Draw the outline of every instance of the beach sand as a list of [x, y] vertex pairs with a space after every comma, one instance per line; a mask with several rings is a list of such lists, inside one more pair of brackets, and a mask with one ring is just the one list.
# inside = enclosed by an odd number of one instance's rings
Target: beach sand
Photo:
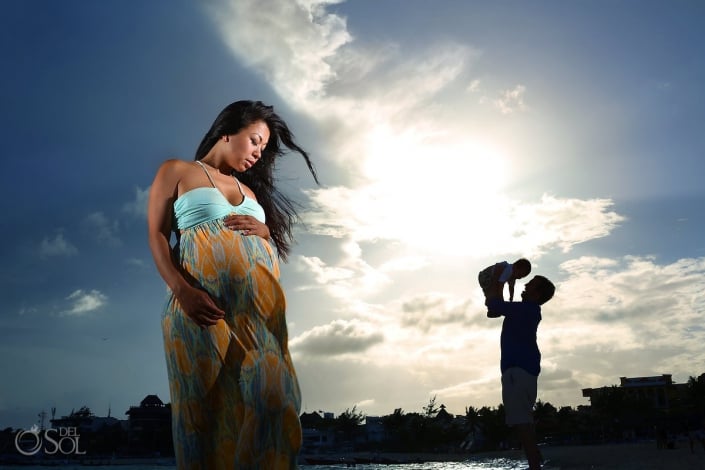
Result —
[[[541, 450], [547, 462], [545, 470], [705, 470], [705, 449], [698, 444], [691, 453], [687, 440], [676, 443], [675, 449], [658, 449], [655, 442], [564, 446], [542, 446]], [[525, 461], [524, 453], [520, 449], [494, 452], [433, 454], [411, 453], [398, 454], [392, 453], [374, 454], [378, 457], [385, 457], [400, 462], [423, 461], [427, 462], [456, 461], [456, 462], [502, 458]], [[357, 453], [346, 457], [369, 457], [373, 454]]]
[[[698, 444], [692, 454], [687, 441], [678, 443], [674, 449], [658, 449], [655, 443], [611, 444], [575, 446], [546, 446], [541, 448], [544, 457], [547, 461], [546, 470], [686, 470], [705, 470], [705, 450]], [[471, 459], [483, 456], [523, 459], [523, 452], [516, 450], [511, 450], [503, 453], [475, 454]]]
[[544, 458], [548, 460], [547, 468], [586, 470], [590, 469], [621, 470], [705, 470], [705, 450], [700, 446], [696, 447], [692, 453], [687, 442], [680, 443], [673, 449], [658, 449], [655, 443], [613, 444], [582, 446], [559, 446], [542, 448]]

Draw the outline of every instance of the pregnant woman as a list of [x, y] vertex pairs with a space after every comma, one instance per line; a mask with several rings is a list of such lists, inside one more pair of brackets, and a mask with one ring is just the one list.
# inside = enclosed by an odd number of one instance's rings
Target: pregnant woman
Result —
[[[285, 260], [292, 240], [291, 231], [296, 215], [291, 201], [274, 187], [274, 161], [285, 153], [285, 147], [301, 154], [317, 183], [316, 173], [306, 152], [296, 144], [286, 123], [269, 107], [258, 101], [238, 101], [226, 107], [218, 116], [198, 148], [194, 162], [170, 159], [160, 165], [150, 190], [148, 210], [149, 245], [157, 268], [169, 289], [162, 317], [162, 325], [171, 397], [173, 438], [178, 469], [294, 469], [301, 442], [300, 391], [288, 348], [284, 293], [279, 283], [278, 257]], [[170, 244], [174, 233], [175, 245]]]

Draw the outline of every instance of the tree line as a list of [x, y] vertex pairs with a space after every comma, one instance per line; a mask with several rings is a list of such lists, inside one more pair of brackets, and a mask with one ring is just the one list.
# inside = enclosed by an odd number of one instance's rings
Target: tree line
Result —
[[[467, 405], [464, 415], [452, 416], [433, 396], [420, 412], [406, 412], [399, 407], [388, 415], [375, 418], [381, 431], [374, 440], [370, 438], [368, 417], [354, 406], [347, 409], [336, 417], [329, 416], [321, 417], [315, 424], [316, 430], [327, 433], [333, 437], [330, 450], [393, 452], [477, 452], [509, 448], [517, 445], [510, 429], [504, 423], [504, 405], [475, 407]], [[592, 397], [590, 406], [558, 407], [540, 400], [535, 405], [534, 416], [538, 440], [547, 444], [590, 444], [656, 438], [660, 432], [673, 435], [684, 432], [688, 426], [705, 427], [705, 373], [697, 377], [690, 377], [685, 387], [686, 394], [674, 396], [667, 408], [655, 407], [653, 402], [628, 395], [622, 387], [615, 386], [602, 388], [600, 393]], [[128, 430], [119, 423], [89, 431], [83, 428], [80, 432], [80, 445], [87, 455], [154, 455], [173, 456], [168, 422], [153, 427]], [[8, 428], [0, 432], [0, 456], [15, 453], [15, 438], [19, 430]], [[80, 429], [82, 421], [94, 416], [86, 406], [69, 416]]]
[[[673, 436], [687, 432], [690, 427], [705, 427], [705, 373], [697, 377], [689, 377], [685, 394], [672, 396], [667, 407], [655, 406], [653, 400], [628, 394], [624, 388], [616, 386], [606, 387], [592, 398], [590, 406], [569, 407], [565, 406], [558, 407], [540, 400], [535, 404], [534, 419], [539, 442], [555, 445], [568, 444], [591, 444], [655, 438], [660, 432]], [[369, 439], [369, 431], [364, 425], [367, 417], [354, 406], [347, 409], [337, 417], [327, 417], [317, 423], [317, 428], [332, 433], [338, 446], [357, 451], [400, 452], [476, 452], [503, 449], [518, 445], [504, 419], [504, 408], [502, 404], [495, 407], [465, 407], [465, 415], [455, 416], [448, 413], [443, 405], [438, 405], [434, 395], [420, 412], [406, 412], [399, 407], [391, 414], [377, 418], [383, 429], [380, 439]]]

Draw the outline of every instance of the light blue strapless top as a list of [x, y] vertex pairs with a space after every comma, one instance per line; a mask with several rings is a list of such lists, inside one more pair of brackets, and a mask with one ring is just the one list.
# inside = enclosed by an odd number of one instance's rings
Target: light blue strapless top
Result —
[[223, 218], [230, 214], [249, 215], [253, 216], [261, 222], [265, 223], [265, 214], [263, 208], [254, 200], [246, 196], [240, 205], [232, 205], [217, 188], [201, 187], [186, 192], [174, 202], [174, 212], [178, 229], [182, 230], [210, 221]]
[[[220, 219], [232, 214], [245, 215], [250, 215], [265, 224], [265, 212], [261, 205], [253, 199], [245, 195], [240, 187], [240, 192], [244, 198], [241, 204], [232, 205], [216, 187], [199, 187], [188, 191], [177, 198], [174, 204], [174, 213], [178, 229], [181, 230], [195, 226], [202, 223]], [[216, 186], [205, 168], [203, 168], [212, 184]], [[239, 187], [240, 182], [236, 180]], [[197, 161], [202, 167], [201, 163]]]

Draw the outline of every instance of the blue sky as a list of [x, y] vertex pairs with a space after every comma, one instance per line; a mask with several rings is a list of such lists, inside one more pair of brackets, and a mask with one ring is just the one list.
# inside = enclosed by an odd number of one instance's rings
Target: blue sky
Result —
[[499, 321], [486, 319], [475, 273], [495, 261], [530, 257], [536, 274], [548, 275], [558, 286], [557, 296], [546, 306], [538, 337], [543, 356], [539, 398], [557, 406], [586, 404], [580, 389], [618, 383], [619, 377], [670, 374], [679, 382], [704, 372], [705, 250], [703, 169], [705, 108], [704, 5], [699, 2], [606, 1], [574, 2], [359, 0], [339, 2], [252, 0], [117, 2], [4, 1], [0, 18], [0, 135], [3, 145], [0, 320], [0, 427], [29, 427], [42, 409], [63, 415], [86, 404], [97, 414], [120, 417], [149, 393], [169, 401], [160, 325], [165, 286], [152, 263], [146, 240], [145, 201], [155, 170], [166, 157], [190, 158], [220, 108], [237, 99], [259, 99], [276, 106], [316, 163], [323, 186], [315, 187], [300, 158], [287, 159], [278, 170], [284, 189], [305, 207], [290, 261], [281, 270], [287, 295], [291, 347], [304, 395], [304, 410], [342, 411], [355, 405], [369, 416], [420, 410], [434, 394], [452, 413], [463, 414], [466, 406], [499, 405]]

